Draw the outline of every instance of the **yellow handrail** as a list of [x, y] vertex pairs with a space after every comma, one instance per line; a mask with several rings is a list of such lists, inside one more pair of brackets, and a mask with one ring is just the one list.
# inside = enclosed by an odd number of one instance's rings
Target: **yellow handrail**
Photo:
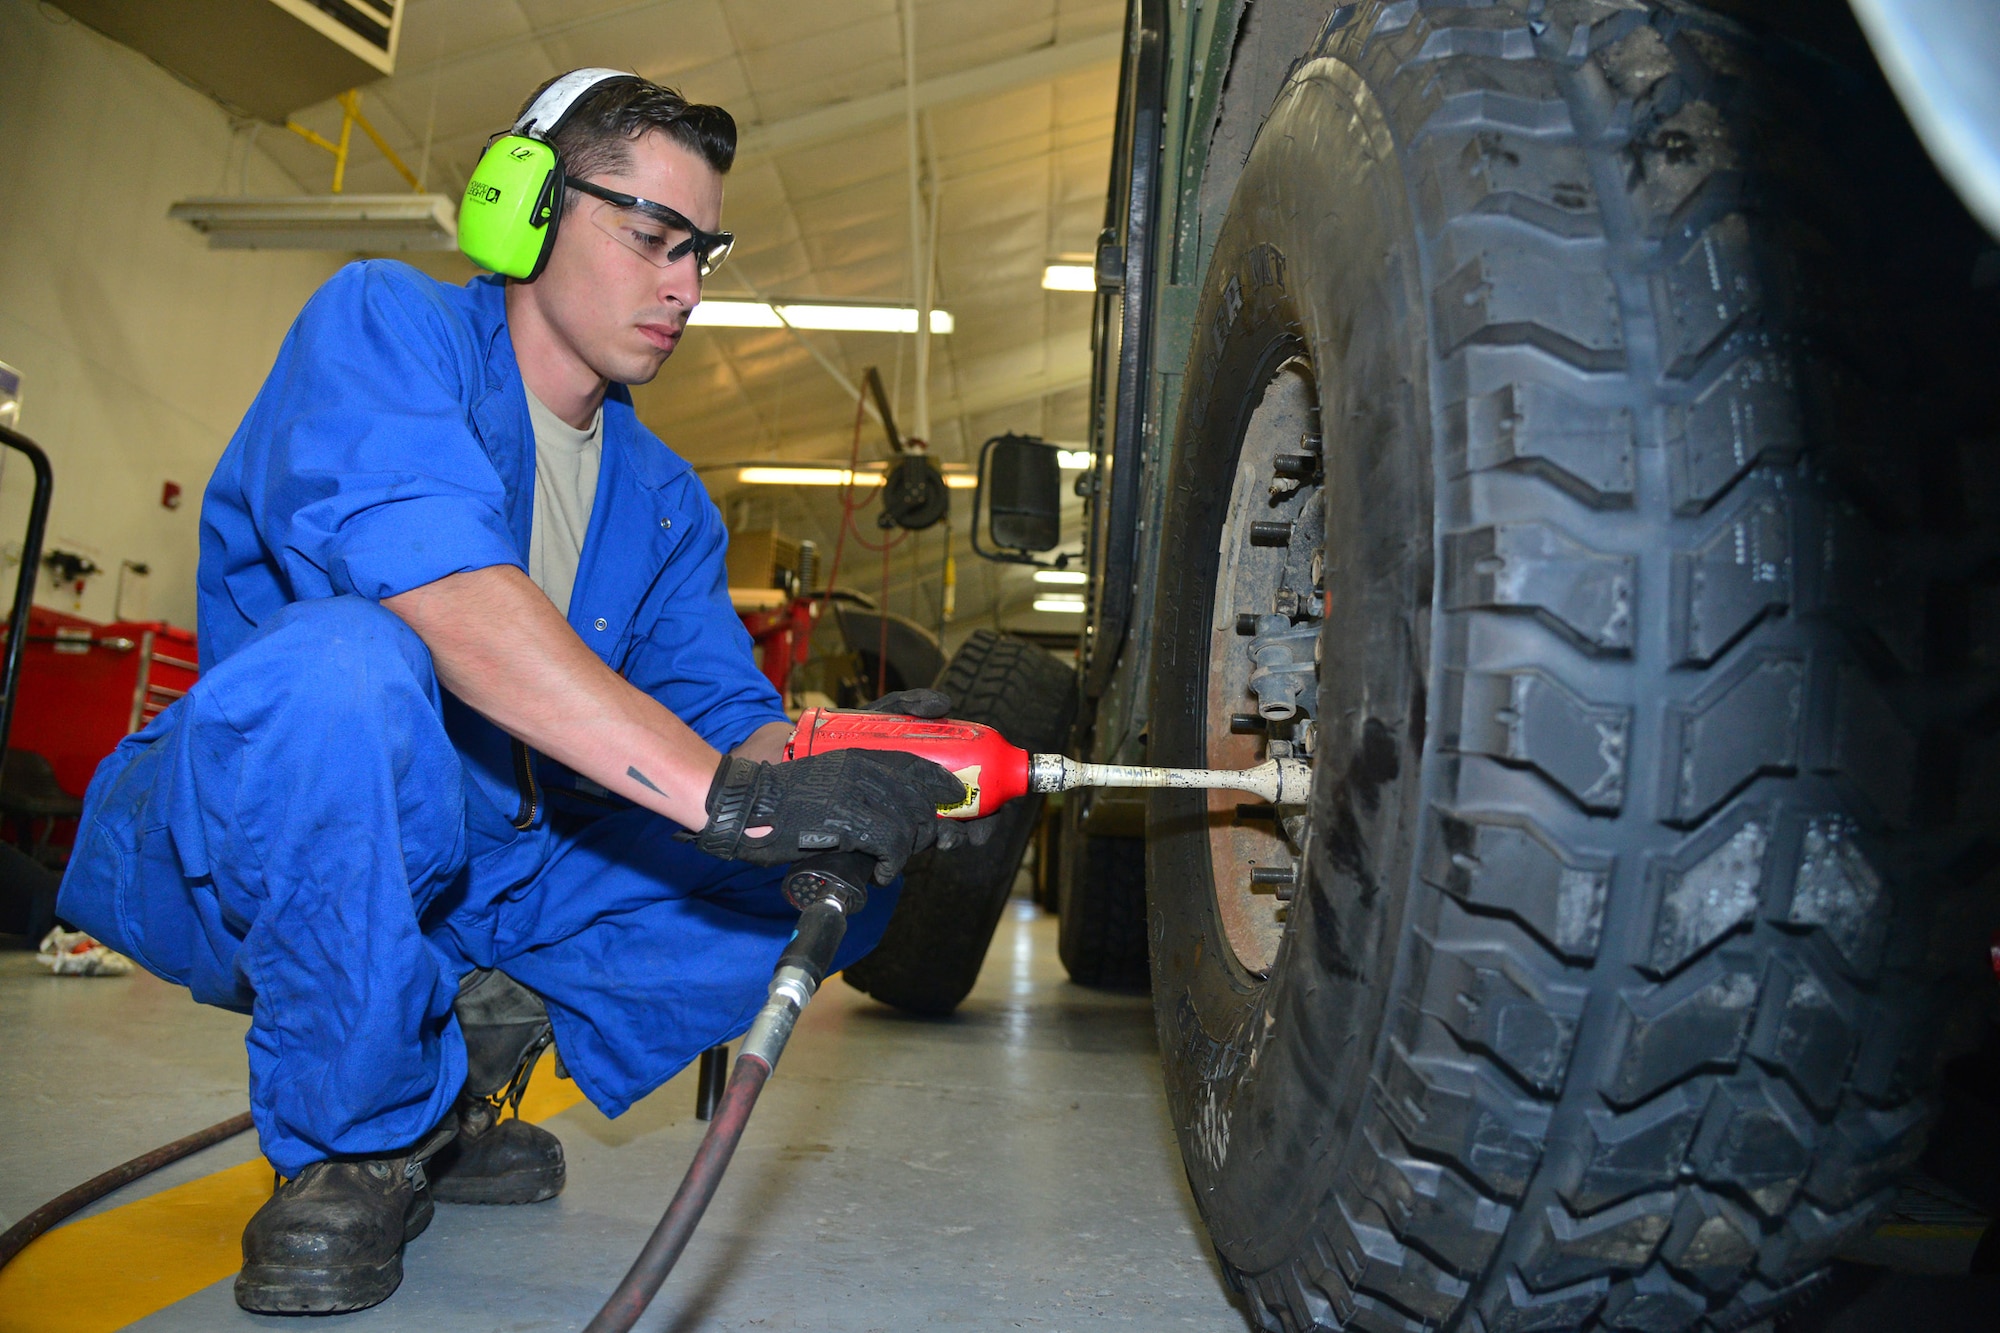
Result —
[[421, 188], [417, 177], [368, 120], [359, 110], [359, 91], [351, 90], [340, 99], [353, 121], [358, 124], [374, 145], [415, 191]]
[[342, 193], [353, 127], [357, 124], [386, 159], [408, 183], [413, 191], [421, 190], [420, 181], [360, 110], [358, 90], [350, 90], [339, 95], [336, 100], [343, 111], [340, 137], [337, 143], [288, 118], [284, 127], [333, 155], [335, 159], [332, 194]]
[[331, 153], [338, 154], [340, 150], [336, 144], [314, 131], [288, 119], [285, 123], [285, 128], [299, 135], [319, 147]]
[[332, 184], [332, 193], [337, 194], [342, 192], [353, 124], [351, 115], [344, 114], [335, 162], [335, 169]]

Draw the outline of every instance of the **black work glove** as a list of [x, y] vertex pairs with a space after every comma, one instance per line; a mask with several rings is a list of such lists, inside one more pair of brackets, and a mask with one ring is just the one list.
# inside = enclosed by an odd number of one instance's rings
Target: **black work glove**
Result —
[[949, 695], [935, 689], [911, 689], [888, 693], [858, 710], [932, 719], [946, 718], [954, 703]]
[[[953, 706], [953, 699], [942, 691], [922, 688], [890, 692], [859, 710], [929, 719], [945, 718]], [[991, 815], [979, 819], [941, 821], [935, 845], [942, 851], [964, 846], [985, 846], [994, 832], [995, 816]]]
[[965, 846], [983, 847], [991, 838], [998, 815], [994, 814], [974, 819], [941, 819], [935, 844], [939, 850], [951, 850]]
[[[777, 764], [724, 756], [705, 801], [710, 821], [694, 838], [698, 848], [718, 857], [763, 865], [785, 864], [822, 850], [858, 851], [875, 858], [877, 883], [890, 883], [913, 853], [933, 846], [951, 823], [938, 819], [936, 809], [965, 800], [965, 786], [941, 766], [908, 753], [842, 749]], [[769, 831], [753, 839], [744, 830], [767, 827]]]

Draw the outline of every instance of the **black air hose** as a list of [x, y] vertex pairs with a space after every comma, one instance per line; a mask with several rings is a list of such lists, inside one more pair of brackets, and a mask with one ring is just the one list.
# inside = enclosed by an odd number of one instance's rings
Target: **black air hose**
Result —
[[244, 1112], [140, 1155], [97, 1176], [43, 1204], [0, 1235], [0, 1269], [9, 1262], [31, 1242], [73, 1214], [118, 1189], [187, 1156], [252, 1129], [251, 1113]]

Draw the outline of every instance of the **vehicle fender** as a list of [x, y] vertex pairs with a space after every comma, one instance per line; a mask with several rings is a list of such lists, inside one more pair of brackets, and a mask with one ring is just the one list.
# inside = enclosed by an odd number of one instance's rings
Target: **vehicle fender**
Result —
[[2000, 237], [2000, 7], [1991, 0], [1849, 0], [1853, 10], [1884, 73], [1935, 163], [1969, 208], [1987, 229]]

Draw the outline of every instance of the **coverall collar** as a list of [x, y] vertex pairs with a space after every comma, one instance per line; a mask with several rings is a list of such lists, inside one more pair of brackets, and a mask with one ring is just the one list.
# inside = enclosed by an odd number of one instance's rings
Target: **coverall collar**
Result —
[[[677, 483], [692, 481], [692, 468], [638, 423], [627, 387], [613, 383], [605, 396], [600, 473], [567, 618], [585, 644], [616, 669], [630, 645], [636, 616], [654, 582], [670, 562], [681, 535], [688, 531], [687, 496]], [[503, 283], [483, 276], [471, 284], [477, 323], [476, 342], [485, 354], [487, 389], [473, 411], [497, 470], [506, 484], [508, 526], [525, 562], [530, 541], [535, 480], [535, 447], [525, 388], [507, 329]]]
[[[607, 463], [615, 450], [636, 480], [653, 489], [661, 489], [681, 479], [692, 470], [689, 464], [664, 446], [654, 447], [641, 438], [629, 387], [612, 382], [605, 395], [603, 444]], [[505, 280], [493, 275], [479, 275], [470, 284], [489, 371], [489, 385], [503, 391], [518, 408], [521, 425], [532, 439], [532, 429], [526, 414], [526, 389], [509, 336], [505, 306]]]

